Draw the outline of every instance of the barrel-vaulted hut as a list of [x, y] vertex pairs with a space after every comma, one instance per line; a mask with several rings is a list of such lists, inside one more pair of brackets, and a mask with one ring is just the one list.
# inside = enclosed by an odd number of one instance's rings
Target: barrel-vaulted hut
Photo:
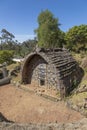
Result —
[[40, 49], [34, 52], [33, 52], [26, 57], [24, 63], [22, 67], [22, 83], [26, 84], [30, 84], [34, 81], [36, 81], [37, 84], [42, 87], [44, 85], [50, 87], [54, 87], [61, 92], [60, 93], [60, 94], [62, 97], [68, 94], [73, 88], [74, 83], [79, 82], [80, 78], [80, 70], [77, 63], [73, 58], [69, 52], [68, 50], [64, 49], [56, 48], [58, 49]]

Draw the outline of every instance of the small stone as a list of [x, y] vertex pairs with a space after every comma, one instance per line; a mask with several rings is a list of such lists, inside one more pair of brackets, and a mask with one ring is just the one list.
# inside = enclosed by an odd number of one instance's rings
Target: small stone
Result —
[[87, 109], [87, 103], [85, 103], [84, 106], [85, 109]]
[[20, 83], [18, 81], [16, 84], [16, 87], [20, 87]]
[[45, 90], [40, 91], [43, 92], [45, 92]]

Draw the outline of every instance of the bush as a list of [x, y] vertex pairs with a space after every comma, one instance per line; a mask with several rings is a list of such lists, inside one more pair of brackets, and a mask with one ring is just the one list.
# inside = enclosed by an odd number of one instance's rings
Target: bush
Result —
[[14, 51], [7, 50], [4, 50], [0, 51], [0, 62], [1, 64], [5, 62], [8, 64], [11, 64], [12, 63], [12, 59], [14, 54]]

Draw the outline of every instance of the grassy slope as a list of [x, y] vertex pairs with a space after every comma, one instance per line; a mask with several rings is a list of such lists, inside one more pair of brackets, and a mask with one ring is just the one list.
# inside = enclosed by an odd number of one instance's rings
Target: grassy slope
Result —
[[[84, 99], [87, 98], [87, 92], [84, 92], [76, 94], [77, 89], [78, 90], [81, 90], [85, 84], [86, 88], [87, 88], [87, 65], [85, 68], [81, 66], [82, 62], [85, 57], [87, 57], [86, 54], [73, 54], [74, 57], [79, 64], [83, 69], [84, 71], [84, 75], [81, 82], [77, 88], [75, 92], [74, 90], [74, 92], [69, 98], [69, 100], [74, 104], [72, 105], [81, 106], [84, 104]], [[85, 111], [86, 111], [86, 110], [85, 109]]]
[[[14, 67], [20, 66], [20, 63], [14, 63], [8, 66], [7, 67], [8, 70], [11, 71], [14, 69], [16, 68]], [[21, 79], [21, 74], [19, 73], [15, 73], [18, 75], [16, 76], [12, 76], [12, 80], [16, 81], [20, 81]]]

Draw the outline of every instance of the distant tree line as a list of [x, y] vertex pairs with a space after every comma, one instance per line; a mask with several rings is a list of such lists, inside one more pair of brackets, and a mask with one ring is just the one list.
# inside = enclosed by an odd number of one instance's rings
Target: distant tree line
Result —
[[37, 19], [38, 23], [38, 28], [34, 30], [36, 34], [36, 39], [35, 37], [32, 41], [31, 39], [25, 41], [21, 43], [16, 40], [15, 41], [15, 36], [11, 33], [6, 30], [7, 29], [2, 29], [0, 35], [1, 33], [0, 38], [0, 63], [2, 63], [5, 58], [1, 58], [2, 57], [3, 57], [2, 55], [6, 54], [7, 56], [7, 52], [11, 54], [10, 58], [11, 57], [25, 57], [26, 55], [34, 50], [35, 50], [36, 44], [38, 47], [45, 48], [60, 48], [64, 47], [71, 51], [78, 52], [78, 53], [82, 51], [87, 51], [87, 25], [83, 24], [78, 26], [75, 26], [71, 28], [66, 32], [63, 32], [60, 28], [61, 24], [60, 24], [58, 19], [54, 17], [54, 16], [49, 10], [45, 10], [40, 13]]
[[0, 63], [7, 62], [9, 65], [12, 61], [12, 58], [15, 57], [17, 58], [24, 57], [29, 53], [34, 50], [35, 47], [37, 42], [36, 39], [31, 40], [31, 39], [25, 41], [21, 43], [16, 40], [15, 41], [15, 36], [11, 33], [6, 30], [7, 29], [3, 29], [1, 30], [0, 41]]

